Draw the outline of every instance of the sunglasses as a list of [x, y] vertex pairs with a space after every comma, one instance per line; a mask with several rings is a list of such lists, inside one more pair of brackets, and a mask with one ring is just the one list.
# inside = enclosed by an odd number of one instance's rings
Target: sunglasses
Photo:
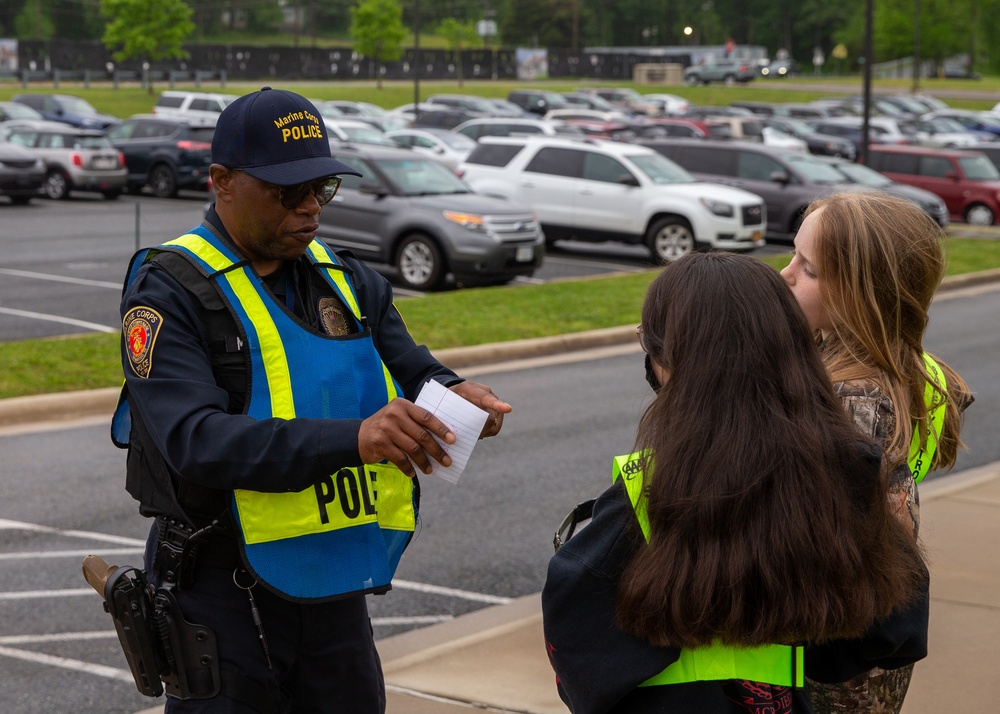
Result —
[[[332, 176], [291, 186], [279, 186], [256, 179], [265, 186], [277, 190], [279, 201], [284, 208], [291, 210], [298, 208], [311, 194], [321, 207], [326, 205], [335, 197], [342, 183], [342, 178], [338, 176]], [[241, 169], [234, 169], [241, 172]]]

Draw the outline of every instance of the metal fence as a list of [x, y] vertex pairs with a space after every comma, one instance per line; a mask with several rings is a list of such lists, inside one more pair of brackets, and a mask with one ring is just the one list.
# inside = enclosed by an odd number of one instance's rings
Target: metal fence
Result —
[[[137, 61], [116, 63], [102, 43], [94, 42], [19, 40], [18, 45], [18, 69], [5, 74], [26, 84], [35, 81], [113, 82], [143, 80], [189, 82], [240, 80], [377, 80], [413, 80], [416, 73], [414, 49], [405, 50], [401, 59], [378, 66], [373, 59], [359, 55], [351, 48], [311, 48], [280, 46], [196, 45], [184, 46], [190, 57], [184, 60], [144, 63]], [[652, 55], [643, 53], [602, 50], [576, 52], [551, 48], [548, 52], [548, 77], [605, 80], [631, 80], [635, 64], [667, 63], [692, 64], [690, 55], [683, 52]], [[420, 79], [434, 80], [465, 79], [517, 79], [518, 73], [515, 48], [465, 50], [459, 53], [438, 49], [420, 49]]]

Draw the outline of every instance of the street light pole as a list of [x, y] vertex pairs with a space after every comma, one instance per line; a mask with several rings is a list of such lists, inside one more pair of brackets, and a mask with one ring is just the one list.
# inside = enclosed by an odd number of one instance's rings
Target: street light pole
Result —
[[919, 90], [921, 66], [920, 50], [921, 16], [921, 0], [915, 0], [914, 27], [914, 42], [913, 65], [913, 86], [912, 91], [915, 95]]
[[870, 166], [869, 148], [870, 128], [869, 118], [871, 109], [871, 93], [873, 38], [873, 0], [866, 0], [865, 9], [865, 30], [864, 43], [865, 61], [863, 71], [864, 82], [863, 87], [863, 107], [864, 113], [863, 117], [862, 136], [863, 162], [866, 166]]
[[421, 62], [419, 38], [420, 36], [420, 0], [414, 0], [414, 124], [418, 124], [419, 112], [420, 94], [419, 85], [421, 69]]

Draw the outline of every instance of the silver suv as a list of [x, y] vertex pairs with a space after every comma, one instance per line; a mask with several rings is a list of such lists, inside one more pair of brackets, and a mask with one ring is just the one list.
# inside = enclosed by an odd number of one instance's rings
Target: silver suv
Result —
[[547, 240], [570, 239], [589, 241], [614, 241], [646, 245], [657, 262], [674, 261], [697, 247], [746, 250], [761, 246], [767, 225], [765, 205], [759, 195], [717, 184], [700, 182], [684, 169], [649, 148], [629, 143], [541, 136], [484, 139], [459, 168], [459, 172], [476, 191], [529, 205], [539, 215]]
[[343, 176], [343, 185], [331, 204], [321, 213], [318, 237], [331, 246], [351, 249], [360, 259], [393, 267], [401, 285], [416, 290], [430, 290], [443, 286], [449, 272], [460, 286], [505, 283], [518, 276], [530, 276], [544, 262], [544, 236], [530, 208], [519, 202], [507, 202], [475, 193], [448, 168], [435, 159], [406, 149], [354, 144], [332, 147], [335, 157], [362, 173], [363, 177]]
[[100, 192], [106, 199], [115, 199], [123, 192], [126, 182], [127, 170], [123, 156], [102, 132], [76, 128], [68, 125], [54, 122], [18, 122], [13, 126], [5, 127], [3, 133], [7, 141], [24, 147], [34, 155], [43, 160], [46, 166], [46, 176], [43, 191], [51, 199], [67, 199], [73, 190], [92, 191]]
[[720, 58], [702, 64], [685, 68], [683, 75], [685, 83], [690, 85], [707, 84], [713, 81], [722, 82], [729, 86], [738, 83], [748, 83], [758, 76], [758, 68], [753, 61], [740, 59]]

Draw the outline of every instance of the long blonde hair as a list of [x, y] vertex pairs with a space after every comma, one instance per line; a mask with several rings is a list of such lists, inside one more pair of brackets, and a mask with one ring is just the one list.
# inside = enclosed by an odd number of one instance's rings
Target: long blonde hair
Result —
[[[834, 328], [823, 344], [823, 360], [833, 381], [869, 380], [875, 382], [893, 403], [897, 415], [886, 449], [889, 462], [896, 463], [906, 459], [915, 424], [924, 438], [930, 425], [924, 394], [929, 378], [924, 364], [922, 343], [928, 320], [928, 309], [946, 270], [942, 244], [945, 232], [921, 209], [909, 201], [879, 192], [844, 192], [812, 202], [806, 215], [822, 210], [816, 217], [816, 264], [820, 277], [821, 298]], [[943, 370], [947, 385], [944, 392], [933, 386], [947, 400], [945, 422], [931, 468], [950, 468], [954, 463], [960, 443], [961, 411], [969, 399], [969, 390], [962, 378], [940, 359], [932, 356]]]

